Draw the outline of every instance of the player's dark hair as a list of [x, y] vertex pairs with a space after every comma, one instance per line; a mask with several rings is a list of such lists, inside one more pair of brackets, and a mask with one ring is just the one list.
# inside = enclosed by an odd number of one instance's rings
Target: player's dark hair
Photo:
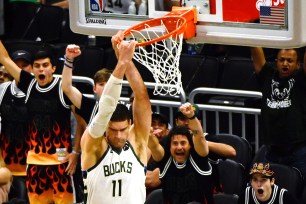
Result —
[[127, 120], [130, 121], [131, 118], [130, 113], [128, 109], [125, 105], [121, 104], [117, 104], [117, 106], [110, 120], [110, 121], [115, 122], [119, 122]]

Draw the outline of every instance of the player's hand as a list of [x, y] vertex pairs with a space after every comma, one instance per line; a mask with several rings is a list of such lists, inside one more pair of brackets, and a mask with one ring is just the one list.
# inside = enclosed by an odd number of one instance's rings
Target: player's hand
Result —
[[119, 55], [118, 61], [124, 62], [124, 63], [132, 61], [132, 57], [133, 58], [136, 45], [137, 42], [133, 40], [129, 42], [127, 41], [123, 41], [118, 45], [118, 49]]
[[123, 31], [119, 30], [121, 31], [116, 32], [118, 33], [116, 34], [113, 36], [112, 36], [111, 40], [113, 49], [114, 49], [116, 56], [117, 60], [119, 58], [119, 54], [118, 45], [122, 42], [124, 38], [124, 34]]
[[75, 173], [77, 165], [78, 160], [78, 156], [80, 155], [72, 153], [71, 153], [69, 154], [68, 154], [64, 160], [64, 161], [68, 161], [68, 165], [65, 171], [66, 173], [67, 171], [67, 174], [72, 176]]
[[74, 44], [71, 44], [67, 46], [66, 49], [66, 57], [72, 60], [77, 57], [81, 54], [81, 51], [79, 46]]
[[188, 102], [180, 106], [180, 111], [188, 118], [189, 118], [193, 117], [195, 113], [194, 114], [193, 106]]

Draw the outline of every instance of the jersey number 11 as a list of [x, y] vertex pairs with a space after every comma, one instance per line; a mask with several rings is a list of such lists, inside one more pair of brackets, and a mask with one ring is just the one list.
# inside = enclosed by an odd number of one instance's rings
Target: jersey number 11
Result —
[[[113, 197], [115, 197], [116, 195], [116, 190], [118, 187], [118, 195], [117, 196], [121, 196], [122, 182], [122, 180], [112, 180], [113, 188]], [[117, 184], [118, 182], [118, 186], [117, 188]]]

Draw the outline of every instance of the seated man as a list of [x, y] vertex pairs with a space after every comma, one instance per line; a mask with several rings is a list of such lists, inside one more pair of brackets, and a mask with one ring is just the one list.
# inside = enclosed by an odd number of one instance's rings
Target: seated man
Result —
[[300, 202], [291, 194], [287, 190], [283, 188], [279, 188], [275, 183], [274, 172], [270, 168], [269, 162], [265, 164], [261, 163], [255, 163], [250, 171], [250, 182], [251, 186], [248, 186], [245, 190], [239, 197], [239, 204], [253, 204], [251, 203], [262, 204], [266, 203], [273, 204], [279, 203], [288, 204], [299, 204]]
[[163, 193], [164, 203], [185, 204], [191, 202], [207, 203], [208, 204], [215, 203], [213, 202], [212, 169], [208, 161], [208, 155], [209, 151], [207, 142], [204, 136], [204, 133], [201, 125], [195, 114], [191, 104], [189, 103], [185, 103], [180, 107], [180, 111], [187, 117], [190, 119], [189, 128], [185, 126], [177, 126], [173, 128], [165, 139], [167, 139], [163, 145], [163, 146], [159, 143], [158, 139], [154, 134], [150, 134], [148, 145], [152, 153], [153, 159], [157, 162], [160, 169], [160, 176]]
[[[232, 157], [236, 155], [236, 150], [232, 146], [222, 143], [218, 138], [213, 135], [207, 135], [206, 139], [208, 143], [209, 151], [209, 161], [213, 169], [213, 174], [212, 172], [214, 191], [215, 193], [219, 192], [223, 192], [222, 186], [220, 183], [219, 175], [217, 165], [219, 159], [223, 159]], [[152, 130], [154, 135], [158, 138], [160, 142], [167, 135], [169, 131], [168, 126], [169, 122], [166, 116], [160, 113], [152, 113]], [[146, 184], [147, 196], [153, 190], [160, 187], [159, 170], [154, 162], [152, 162], [151, 153], [148, 156], [149, 161], [148, 164], [146, 178]], [[179, 110], [175, 116], [175, 126], [184, 126], [189, 127], [189, 119], [181, 112]], [[196, 105], [192, 105], [195, 114], [199, 119], [199, 110]]]
[[[213, 179], [214, 193], [223, 192], [223, 190], [219, 175], [218, 167], [219, 159], [223, 159], [230, 158], [236, 156], [236, 150], [230, 145], [224, 143], [217, 137], [215, 135], [207, 134], [205, 137], [208, 143], [209, 151], [209, 161], [213, 169], [213, 171], [212, 175]], [[190, 119], [187, 118], [182, 112], [178, 111], [175, 117], [175, 123], [178, 127], [180, 125], [188, 127]], [[199, 115], [199, 109], [197, 105], [193, 105], [194, 112], [198, 119], [200, 118]], [[201, 120], [199, 120], [200, 122], [201, 124]]]

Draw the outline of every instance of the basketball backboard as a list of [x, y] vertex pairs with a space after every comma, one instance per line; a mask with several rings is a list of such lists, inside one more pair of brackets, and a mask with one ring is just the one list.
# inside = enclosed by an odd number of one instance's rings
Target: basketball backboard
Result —
[[[186, 41], [190, 43], [206, 43], [223, 44], [280, 48], [301, 47], [306, 45], [306, 13], [302, 10], [306, 8], [306, 0], [196, 0], [181, 0], [181, 5], [188, 7], [196, 7], [198, 11], [196, 30], [196, 36]], [[124, 30], [142, 21], [164, 16], [169, 12], [163, 0], [77, 0], [69, 4], [70, 16], [70, 26], [73, 32], [89, 35], [102, 36], [112, 36], [119, 30]], [[135, 1], [140, 5], [138, 10], [131, 6], [131, 1]], [[116, 11], [115, 7], [119, 7]]]

